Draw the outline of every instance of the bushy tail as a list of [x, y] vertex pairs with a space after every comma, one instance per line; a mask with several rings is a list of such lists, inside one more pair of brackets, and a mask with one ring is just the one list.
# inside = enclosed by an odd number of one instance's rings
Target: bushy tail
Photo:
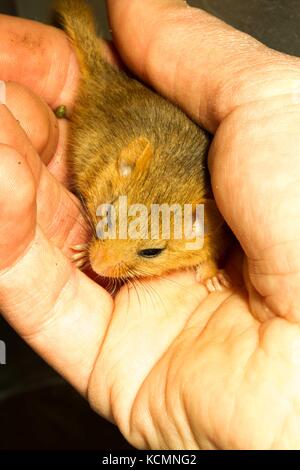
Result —
[[85, 75], [90, 75], [94, 68], [99, 66], [99, 61], [101, 61], [101, 52], [100, 43], [97, 37], [95, 23], [91, 9], [85, 0], [54, 0], [53, 9], [54, 13], [55, 23], [61, 26], [71, 40], [75, 48], [80, 65], [82, 74]]

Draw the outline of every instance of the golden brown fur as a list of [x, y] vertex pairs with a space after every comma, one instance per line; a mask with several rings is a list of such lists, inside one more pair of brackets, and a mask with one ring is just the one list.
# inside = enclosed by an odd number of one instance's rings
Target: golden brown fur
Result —
[[[206, 166], [206, 159], [209, 142], [209, 136], [188, 118], [181, 110], [136, 80], [129, 78], [123, 71], [118, 71], [103, 60], [90, 9], [83, 0], [58, 0], [55, 7], [63, 27], [75, 47], [82, 74], [82, 79], [75, 107], [71, 117], [70, 164], [76, 190], [82, 196], [93, 224], [97, 224], [96, 209], [100, 204], [117, 201], [119, 195], [128, 196], [128, 204], [145, 204], [149, 209], [151, 204], [199, 204], [211, 198]], [[212, 229], [206, 237], [203, 249], [192, 251], [185, 248], [186, 240], [100, 240], [95, 237], [90, 241], [89, 252], [92, 268], [100, 274], [112, 277], [129, 277], [161, 274], [177, 268], [196, 266], [209, 260], [204, 278], [213, 275], [216, 268], [215, 261], [220, 255], [224, 247], [222, 222], [211, 200], [204, 214]], [[140, 249], [165, 247], [159, 256], [149, 259], [144, 259], [138, 255]], [[123, 175], [120, 169], [127, 165], [131, 168], [131, 175]]]

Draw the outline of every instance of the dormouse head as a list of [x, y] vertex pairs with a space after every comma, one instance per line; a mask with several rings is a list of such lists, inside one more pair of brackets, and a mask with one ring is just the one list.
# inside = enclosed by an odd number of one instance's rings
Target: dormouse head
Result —
[[[106, 186], [102, 190], [102, 195], [96, 195], [91, 210], [96, 213], [95, 218], [96, 233], [89, 246], [89, 258], [92, 269], [101, 276], [122, 279], [160, 275], [171, 270], [196, 265], [207, 242], [212, 224], [217, 227], [221, 220], [213, 201], [202, 198], [203, 188], [198, 189], [191, 184], [180, 187], [172, 178], [168, 179], [159, 163], [159, 157], [152, 142], [144, 137], [137, 137], [121, 150], [112, 167], [107, 168]], [[205, 224], [205, 207], [209, 208], [209, 230]]]

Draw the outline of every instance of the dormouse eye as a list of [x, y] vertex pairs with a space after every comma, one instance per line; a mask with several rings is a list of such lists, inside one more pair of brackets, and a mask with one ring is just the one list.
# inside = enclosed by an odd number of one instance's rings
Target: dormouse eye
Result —
[[138, 255], [145, 258], [153, 258], [159, 256], [164, 249], [165, 248], [153, 248], [151, 249], [145, 249], [138, 252]]

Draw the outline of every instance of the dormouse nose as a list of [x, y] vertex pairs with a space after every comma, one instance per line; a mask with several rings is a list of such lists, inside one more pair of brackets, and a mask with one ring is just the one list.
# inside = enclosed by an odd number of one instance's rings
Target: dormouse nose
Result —
[[123, 263], [121, 256], [117, 254], [115, 250], [103, 247], [98, 244], [96, 244], [90, 248], [90, 263], [93, 271], [102, 276], [107, 277], [118, 277], [118, 273]]

